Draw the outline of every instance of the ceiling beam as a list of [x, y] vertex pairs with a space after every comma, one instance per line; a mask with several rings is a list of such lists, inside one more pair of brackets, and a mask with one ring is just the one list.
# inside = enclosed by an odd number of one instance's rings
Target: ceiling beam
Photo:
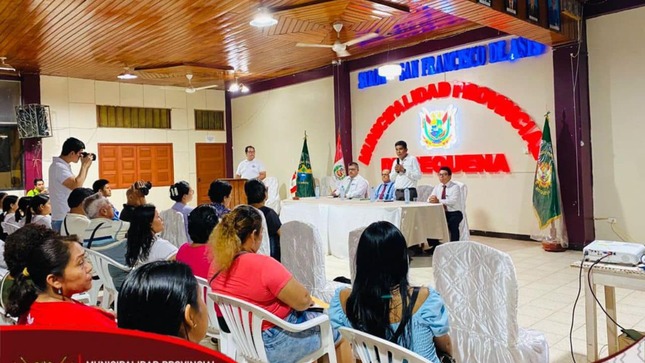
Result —
[[[562, 28], [561, 32], [553, 31], [536, 23], [523, 20], [516, 16], [479, 3], [473, 0], [429, 0], [426, 4], [427, 6], [458, 17], [510, 34], [519, 36], [552, 46], [571, 42], [576, 39], [575, 27], [570, 26], [565, 16], [561, 17]], [[546, 9], [544, 9], [540, 15], [546, 20]]]

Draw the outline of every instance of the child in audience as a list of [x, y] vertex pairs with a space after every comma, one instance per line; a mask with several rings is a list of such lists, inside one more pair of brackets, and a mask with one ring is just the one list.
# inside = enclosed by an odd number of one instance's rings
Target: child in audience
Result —
[[250, 179], [245, 184], [245, 192], [249, 204], [258, 209], [264, 214], [267, 226], [270, 243], [270, 256], [281, 262], [280, 239], [280, 234], [281, 222], [277, 213], [271, 208], [265, 205], [265, 203], [268, 197], [268, 190], [264, 183], [258, 179]]
[[156, 261], [144, 265], [134, 270], [128, 275], [119, 294], [118, 309], [118, 324], [119, 328], [132, 329], [179, 337], [193, 342], [198, 343], [205, 337], [208, 327], [208, 314], [202, 289], [198, 287], [197, 281], [189, 266], [182, 263], [171, 261]]
[[184, 221], [184, 226], [186, 231], [186, 235], [189, 237], [188, 242], [192, 242], [188, 231], [188, 216], [193, 209], [194, 208], [187, 205], [193, 199], [194, 191], [187, 181], [181, 181], [172, 185], [169, 189], [170, 195], [170, 200], [176, 201], [171, 208], [176, 211], [182, 213]]
[[[18, 208], [18, 197], [14, 195], [6, 195], [2, 200], [2, 207], [3, 211], [0, 215], [0, 222], [4, 222], [15, 225], [19, 225], [18, 224], [15, 219], [15, 214]], [[6, 239], [6, 233], [0, 226], [0, 239]]]
[[15, 216], [14, 216], [16, 224], [20, 226], [24, 226], [25, 224], [25, 217], [30, 206], [30, 204], [32, 197], [22, 196], [18, 201], [18, 208], [15, 213]]
[[131, 217], [130, 224], [127, 235], [127, 249], [125, 257], [126, 263], [129, 267], [136, 267], [153, 261], [174, 259], [178, 248], [168, 241], [157, 236], [157, 234], [163, 231], [164, 225], [154, 205], [150, 204], [145, 204], [134, 208]]
[[208, 204], [203, 204], [192, 210], [188, 217], [188, 231], [193, 243], [182, 244], [177, 253], [176, 259], [190, 266], [195, 276], [201, 277], [207, 280], [211, 261], [207, 248], [207, 244], [210, 234], [218, 223], [217, 212], [214, 207]]
[[383, 221], [373, 223], [365, 229], [359, 240], [356, 255], [356, 273], [352, 289], [338, 289], [330, 304], [329, 313], [333, 328], [351, 327], [390, 341], [413, 351], [434, 363], [440, 363], [437, 350], [451, 354], [451, 343], [449, 335], [448, 315], [440, 295], [432, 288], [410, 286], [408, 280], [409, 261], [406, 241], [399, 229], [389, 222]]
[[85, 258], [85, 251], [75, 239], [63, 239], [55, 232], [41, 225], [29, 224], [7, 237], [4, 256], [13, 282], [10, 287], [6, 310], [8, 314], [19, 319], [18, 324], [37, 326], [73, 327], [95, 327], [116, 328], [114, 315], [94, 307], [84, 305], [72, 299], [72, 295], [90, 290], [92, 283], [92, 266]]
[[29, 204], [29, 208], [27, 208], [25, 219], [25, 224], [38, 224], [46, 226], [47, 228], [51, 228], [51, 205], [49, 196], [45, 194], [40, 194], [33, 196]]
[[[247, 301], [264, 309], [290, 323], [298, 324], [314, 318], [320, 314], [306, 310], [313, 305], [311, 296], [304, 286], [294, 278], [284, 266], [269, 256], [256, 254], [262, 241], [262, 218], [258, 210], [248, 205], [241, 205], [224, 216], [211, 235], [210, 242], [214, 252], [215, 273], [211, 280], [211, 286], [214, 291]], [[319, 348], [321, 343], [319, 327], [296, 333], [289, 332], [265, 322], [262, 335], [269, 362], [296, 362]], [[340, 339], [338, 332], [334, 331], [339, 361], [349, 361], [348, 344]]]

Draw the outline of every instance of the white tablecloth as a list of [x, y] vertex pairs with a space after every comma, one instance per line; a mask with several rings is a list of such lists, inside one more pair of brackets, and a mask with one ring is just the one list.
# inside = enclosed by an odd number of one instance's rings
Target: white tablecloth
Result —
[[328, 253], [340, 258], [348, 258], [348, 240], [349, 232], [357, 228], [365, 226], [377, 221], [389, 221], [401, 230], [409, 246], [424, 243], [427, 238], [437, 239], [441, 241], [449, 241], [449, 235], [444, 210], [441, 204], [436, 204], [421, 202], [411, 202], [407, 204], [399, 201], [391, 202], [376, 202], [353, 200], [341, 200], [337, 198], [324, 197], [319, 199], [311, 198], [302, 198], [298, 200], [282, 200], [280, 218], [283, 223], [294, 220], [311, 223], [317, 227], [320, 233], [323, 244], [328, 246]]

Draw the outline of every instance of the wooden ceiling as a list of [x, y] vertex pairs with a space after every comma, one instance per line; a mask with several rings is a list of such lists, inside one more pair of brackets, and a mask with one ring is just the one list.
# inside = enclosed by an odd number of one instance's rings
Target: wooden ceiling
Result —
[[[379, 37], [348, 47], [351, 60], [433, 39], [443, 38], [486, 26], [539, 41], [551, 45], [570, 41], [573, 37], [565, 31], [557, 34], [540, 25], [521, 20], [522, 6], [520, 1], [517, 17], [498, 10], [504, 0], [495, 0], [491, 8], [469, 0], [282, 0], [278, 1], [216, 0], [0, 0], [0, 56], [7, 56], [7, 62], [22, 72], [37, 72], [48, 75], [115, 81], [125, 66], [135, 69], [139, 79], [126, 82], [181, 86], [187, 86], [186, 73], [192, 73], [194, 87], [216, 84], [224, 88], [224, 82], [237, 77], [247, 83], [279, 77], [329, 65], [337, 56], [330, 48], [298, 48], [295, 43], [333, 44], [337, 37], [331, 25], [338, 21], [344, 24], [340, 37], [341, 43], [374, 31]], [[268, 28], [253, 28], [249, 23], [260, 5], [270, 9], [279, 24]]]

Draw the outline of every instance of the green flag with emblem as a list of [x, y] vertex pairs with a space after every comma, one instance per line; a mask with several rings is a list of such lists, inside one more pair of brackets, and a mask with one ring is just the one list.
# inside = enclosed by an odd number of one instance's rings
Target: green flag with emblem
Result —
[[311, 167], [307, 142], [306, 132], [297, 173], [297, 186], [296, 197], [310, 197], [315, 196], [314, 187], [314, 180]]
[[544, 228], [551, 222], [561, 216], [558, 184], [549, 124], [548, 112], [545, 116], [545, 120], [535, 174], [532, 201], [539, 223], [540, 230]]

